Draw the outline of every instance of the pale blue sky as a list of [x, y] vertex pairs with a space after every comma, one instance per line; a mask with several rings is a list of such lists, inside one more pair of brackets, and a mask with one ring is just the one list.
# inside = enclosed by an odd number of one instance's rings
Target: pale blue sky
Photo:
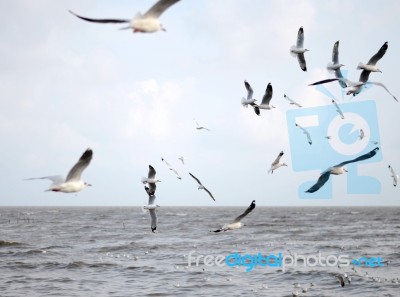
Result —
[[[333, 177], [333, 199], [299, 199], [298, 188], [304, 182], [317, 179], [321, 170], [293, 171], [286, 118], [286, 112], [293, 109], [283, 98], [283, 93], [299, 101], [306, 107], [330, 105], [330, 98], [307, 84], [333, 76], [325, 68], [330, 59], [334, 42], [340, 39], [340, 59], [351, 80], [358, 80], [360, 71], [356, 69], [358, 62], [366, 62], [387, 40], [389, 44], [388, 51], [378, 64], [383, 73], [371, 73], [370, 80], [384, 83], [392, 93], [400, 97], [400, 87], [396, 70], [400, 68], [399, 12], [400, 4], [396, 1], [345, 1], [294, 1], [182, 0], [160, 17], [167, 33], [135, 34], [117, 29], [123, 26], [87, 23], [74, 17], [67, 10], [72, 10], [84, 16], [130, 18], [138, 11], [146, 11], [155, 1], [50, 1], [0, 1], [3, 16], [0, 20], [2, 39], [0, 46], [0, 133], [1, 140], [0, 175], [0, 205], [141, 205], [148, 198], [139, 179], [147, 173], [149, 163], [153, 165], [161, 182], [157, 189], [157, 203], [163, 206], [174, 205], [247, 205], [255, 198], [258, 205], [323, 205], [370, 205], [375, 206], [400, 205], [399, 189], [392, 186], [387, 165], [391, 164], [400, 173], [398, 120], [400, 107], [382, 88], [374, 87], [356, 97], [342, 96], [337, 82], [326, 86], [339, 103], [375, 100], [380, 133], [382, 161], [358, 166], [359, 173], [377, 178], [383, 187], [380, 195], [352, 195], [345, 193], [346, 176]], [[23, 181], [24, 178], [59, 174], [65, 175], [88, 146], [95, 152], [92, 162], [83, 175], [82, 179], [94, 185], [76, 195], [46, 192], [49, 181]], [[241, 97], [246, 96], [243, 79], [248, 79], [254, 89], [254, 98], [261, 99], [267, 84], [271, 81], [274, 91], [272, 102], [277, 108], [258, 117], [240, 104]], [[289, 54], [289, 47], [295, 43], [299, 26], [304, 26], [308, 72], [301, 71], [296, 59]], [[281, 150], [285, 152], [283, 160], [290, 165], [268, 176], [270, 164]], [[196, 175], [215, 196], [216, 202], [212, 201], [204, 191], [198, 191], [196, 183], [188, 174], [188, 170]], [[161, 161], [161, 156], [173, 165], [184, 178], [178, 181]], [[210, 128], [210, 132], [196, 130], [193, 119]], [[181, 155], [187, 160], [184, 167], [178, 159]], [[337, 161], [327, 159], [325, 169]], [[316, 158], [326, 158], [322, 150]]]

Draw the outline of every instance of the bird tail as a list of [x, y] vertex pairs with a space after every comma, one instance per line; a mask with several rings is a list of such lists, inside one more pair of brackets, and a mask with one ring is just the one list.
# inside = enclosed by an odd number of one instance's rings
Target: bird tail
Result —
[[297, 48], [296, 47], [294, 44], [292, 47], [291, 45], [290, 52], [291, 56], [293, 57], [297, 57], [297, 53], [293, 52], [293, 49]]
[[142, 177], [141, 182], [144, 184], [148, 183], [147, 182], [147, 178], [146, 177]]
[[360, 62], [357, 67], [357, 71], [358, 70], [364, 69], [365, 65], [364, 64]]
[[333, 64], [330, 62], [327, 64], [327, 69], [329, 73], [334, 73], [335, 70], [332, 69]]
[[242, 96], [241, 103], [243, 107], [247, 107], [247, 104], [245, 103], [246, 101], [247, 100], [243, 97]]

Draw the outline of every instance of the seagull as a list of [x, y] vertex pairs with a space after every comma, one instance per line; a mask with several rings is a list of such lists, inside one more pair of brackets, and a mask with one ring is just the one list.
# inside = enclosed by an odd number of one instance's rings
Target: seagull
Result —
[[271, 167], [269, 171], [267, 172], [272, 174], [274, 171], [275, 170], [282, 166], [289, 166], [285, 163], [281, 163], [279, 162], [281, 158], [284, 154], [284, 153], [282, 150], [277, 157], [271, 165]]
[[35, 178], [29, 178], [25, 180], [45, 179], [49, 179], [53, 182], [50, 186], [46, 191], [50, 191], [68, 193], [78, 192], [87, 187], [92, 185], [80, 180], [82, 172], [87, 168], [90, 163], [93, 156], [93, 152], [89, 147], [82, 155], [79, 160], [72, 168], [65, 179], [61, 176], [50, 176]]
[[335, 78], [331, 79], [328, 79], [322, 80], [308, 85], [310, 86], [314, 86], [316, 85], [328, 83], [334, 81], [341, 81], [345, 83], [346, 87], [346, 94], [355, 96], [361, 92], [363, 87], [367, 85], [376, 85], [381, 87], [387, 91], [397, 102], [398, 100], [388, 89], [383, 83], [377, 82], [367, 81], [363, 82], [363, 81], [356, 82], [343, 78]]
[[250, 205], [241, 215], [236, 218], [235, 219], [232, 223], [224, 225], [224, 226], [218, 229], [213, 231], [214, 232], [218, 232], [227, 231], [231, 230], [238, 229], [242, 228], [244, 225], [241, 221], [244, 217], [248, 215], [254, 209], [256, 205], [255, 200], [253, 200]]
[[162, 161], [165, 162], [166, 166], [167, 165], [169, 169], [170, 170], [175, 174], [178, 179], [182, 179], [181, 178], [178, 173], [165, 159], [161, 158]]
[[390, 169], [391, 176], [393, 179], [393, 186], [396, 187], [397, 185], [397, 183], [399, 179], [399, 175], [396, 174], [394, 170], [391, 166], [392, 165], [388, 165], [389, 171]]
[[364, 64], [360, 62], [357, 67], [357, 71], [358, 70], [362, 69], [363, 70], [360, 75], [359, 81], [362, 82], [367, 82], [369, 78], [370, 73], [373, 72], [382, 72], [376, 65], [377, 62], [383, 57], [386, 52], [388, 48], [388, 42], [385, 42], [376, 54], [371, 58], [367, 64]]
[[300, 107], [304, 107], [298, 103], [290, 98], [286, 95], [284, 93], [284, 98], [289, 101], [291, 105], [297, 105], [295, 106], [302, 108]]
[[190, 176], [194, 178], [197, 182], [199, 184], [198, 189], [201, 190], [199, 189], [204, 189], [210, 196], [215, 202], [215, 199], [209, 190], [203, 186], [199, 179], [194, 176], [194, 175], [189, 172]]
[[196, 129], [199, 130], [203, 129], [209, 131], [211, 130], [203, 126], [200, 126], [198, 122], [194, 119], [194, 120], [196, 124]]
[[363, 139], [365, 135], [363, 129], [360, 129], [359, 132], [360, 133], [359, 138], [361, 141]]
[[77, 14], [69, 10], [69, 12], [79, 18], [86, 21], [100, 23], [128, 23], [130, 24], [126, 27], [120, 29], [132, 29], [134, 34], [138, 32], [145, 33], [153, 33], [161, 30], [166, 32], [166, 30], [161, 24], [158, 19], [164, 11], [174, 4], [180, 0], [160, 0], [152, 6], [146, 13], [142, 14], [139, 11], [134, 18], [130, 19], [96, 19], [84, 17]]
[[155, 178], [156, 172], [154, 168], [150, 165], [149, 166], [148, 177], [142, 177], [142, 183], [144, 184], [148, 183], [150, 189], [150, 193], [153, 195], [154, 195], [156, 188], [156, 183], [161, 181]]
[[181, 161], [184, 166], [184, 157], [182, 156], [177, 159], [181, 160]]
[[295, 123], [296, 127], [300, 128], [307, 137], [308, 142], [311, 146], [312, 144], [312, 140], [310, 134], [307, 130], [296, 123], [296, 125]]
[[338, 112], [342, 119], [344, 119], [344, 115], [340, 108], [334, 99], [332, 99], [332, 103], [335, 105], [336, 109], [337, 113]]
[[272, 86], [270, 82], [267, 86], [265, 93], [262, 100], [261, 104], [254, 106], [254, 110], [257, 115], [260, 115], [260, 109], [264, 109], [269, 110], [272, 108], [276, 108], [274, 106], [270, 105], [270, 102], [272, 98], [273, 92]]
[[290, 52], [293, 57], [297, 56], [300, 67], [303, 71], [307, 71], [306, 63], [304, 55], [305, 52], [310, 50], [304, 48], [303, 46], [304, 40], [304, 32], [303, 27], [300, 27], [298, 31], [297, 41], [296, 45], [294, 45], [290, 48]]
[[256, 99], [252, 98], [253, 94], [253, 90], [249, 83], [245, 80], [244, 82], [246, 89], [248, 93], [247, 94], [247, 99], [243, 97], [242, 96], [241, 104], [245, 107], [246, 107], [247, 109], [248, 105], [254, 106], [252, 107], [256, 106], [255, 101], [257, 101]]
[[151, 229], [154, 234], [157, 227], [157, 221], [156, 208], [161, 206], [154, 203], [156, 198], [156, 197], [146, 185], [145, 188], [145, 189], [149, 197], [148, 204], [148, 205], [143, 206], [143, 209], [145, 209], [149, 210], [149, 212], [151, 220]]
[[341, 286], [343, 287], [345, 286], [344, 277], [340, 274], [334, 276], [338, 279], [338, 280]]
[[367, 153], [356, 158], [351, 160], [342, 162], [327, 169], [323, 172], [321, 174], [316, 183], [305, 192], [309, 193], [313, 193], [317, 191], [328, 181], [331, 174], [338, 175], [345, 173], [343, 172], [348, 172], [346, 168], [344, 166], [347, 164], [353, 163], [364, 160], [369, 159], [376, 155], [376, 154], [379, 149], [377, 146], [376, 148]]
[[[339, 63], [339, 41], [336, 41], [333, 47], [332, 54], [332, 63], [328, 63], [327, 68], [328, 72], [332, 73], [333, 71], [334, 73], [336, 78], [343, 78], [343, 76], [340, 70], [340, 67], [344, 66], [343, 64]], [[343, 89], [344, 87], [345, 89], [346, 85], [343, 81], [339, 81], [339, 83]]]

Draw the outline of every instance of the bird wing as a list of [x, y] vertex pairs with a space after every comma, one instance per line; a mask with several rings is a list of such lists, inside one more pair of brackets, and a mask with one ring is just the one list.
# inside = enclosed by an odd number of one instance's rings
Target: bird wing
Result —
[[148, 205], [153, 205], [156, 198], [156, 196], [155, 195], [151, 195], [149, 196]]
[[297, 48], [303, 48], [304, 38], [304, 32], [303, 27], [300, 27], [298, 31], [297, 42], [296, 44]]
[[338, 64], [339, 62], [339, 48], [338, 50], [339, 45], [339, 41], [336, 41], [333, 47], [332, 54], [332, 61], [334, 64]]
[[335, 73], [335, 77], [337, 78], [339, 83], [342, 88], [346, 88], [347, 86], [346, 82], [344, 78], [340, 69], [337, 69], [333, 72]]
[[165, 164], [170, 168], [168, 169], [172, 169], [172, 167], [165, 159], [161, 158], [164, 163], [165, 161]]
[[307, 71], [306, 63], [305, 58], [303, 53], [299, 53], [298, 55], [297, 53], [297, 56], [300, 67], [303, 71]]
[[340, 108], [336, 102], [336, 101], [332, 99], [332, 102], [335, 106], [337, 111], [340, 115], [342, 119], [344, 119], [344, 115]]
[[361, 73], [359, 79], [360, 82], [364, 82], [364, 83], [368, 81], [370, 73], [372, 72], [368, 70], [366, 70], [364, 69]]
[[267, 87], [261, 103], [263, 105], [269, 105], [270, 102], [272, 98], [273, 92], [272, 86], [270, 82]]
[[252, 99], [253, 94], [253, 90], [249, 83], [245, 80], [244, 82], [246, 89], [248, 93], [247, 98], [247, 100]]
[[307, 137], [308, 142], [311, 146], [312, 142], [311, 136], [310, 134], [307, 130], [296, 123], [296, 126], [300, 128]]
[[149, 195], [154, 195], [156, 190], [156, 183], [151, 183], [147, 184], [149, 185]]
[[256, 114], [259, 115], [260, 115], [260, 110], [258, 106], [256, 105], [253, 106], [253, 107]]
[[359, 136], [361, 140], [363, 139], [365, 134], [364, 133], [363, 129], [360, 129], [360, 136]]
[[52, 181], [53, 183], [50, 185], [57, 185], [63, 183], [65, 180], [63, 176], [57, 175], [55, 176], [50, 176], [34, 178], [28, 178], [24, 180], [31, 180], [44, 179], [48, 179]]
[[284, 154], [284, 153], [282, 150], [277, 157], [271, 165], [273, 166], [274, 165], [278, 164], [281, 158]]
[[369, 152], [354, 159], [347, 161], [345, 161], [333, 167], [341, 167], [347, 164], [356, 162], [364, 160], [371, 158], [376, 155], [376, 154], [379, 149], [379, 147], [377, 147], [375, 148]]
[[152, 6], [144, 15], [146, 17], [150, 17], [157, 18], [166, 10], [171, 6], [180, 0], [160, 0]]
[[371, 65], [375, 65], [384, 55], [386, 52], [388, 48], [388, 42], [385, 42], [381, 47], [377, 53], [373, 56], [371, 58], [367, 64]]
[[287, 95], [284, 94], [284, 98], [288, 100], [291, 104], [293, 104], [299, 107], [302, 107], [302, 105], [301, 105], [287, 96]]
[[190, 176], [196, 180], [199, 185], [202, 185], [199, 179], [194, 176], [194, 175], [189, 172]]
[[250, 205], [241, 215], [234, 219], [233, 223], [237, 223], [239, 222], [246, 216], [255, 208], [256, 204], [255, 205], [255, 200], [253, 200]]
[[308, 193], [313, 193], [317, 191], [329, 180], [330, 175], [331, 173], [329, 168], [328, 170], [324, 171], [320, 176], [315, 184], [306, 191]]
[[185, 158], [181, 157], [177, 159], [181, 160], [181, 161], [184, 166], [184, 159]]
[[77, 14], [69, 10], [70, 13], [79, 18], [86, 21], [100, 23], [128, 23], [131, 21], [128, 19], [96, 19], [84, 17]]
[[72, 181], [79, 181], [82, 173], [90, 163], [91, 160], [93, 155], [93, 152], [89, 147], [82, 155], [79, 160], [72, 168], [69, 172], [66, 178], [65, 182]]
[[397, 101], [399, 100], [388, 90], [388, 89], [383, 83], [377, 82], [372, 82], [368, 81], [366, 82], [365, 83], [365, 84], [369, 84], [381, 86], [383, 88]]
[[154, 168], [150, 165], [149, 166], [148, 178], [151, 179], [155, 178], [156, 172]]
[[157, 225], [157, 220], [156, 209], [149, 209], [149, 212], [151, 220], [151, 227], [153, 233], [156, 229]]
[[203, 189], [209, 194], [211, 198], [215, 201], [215, 199], [212, 194], [208, 189], [203, 186]]

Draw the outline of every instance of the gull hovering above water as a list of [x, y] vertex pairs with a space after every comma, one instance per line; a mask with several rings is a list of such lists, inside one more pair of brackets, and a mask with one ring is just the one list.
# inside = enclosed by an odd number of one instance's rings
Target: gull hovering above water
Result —
[[289, 101], [291, 105], [295, 105], [300, 108], [303, 107], [303, 106], [298, 103], [290, 98], [286, 95], [284, 93], [284, 98]]
[[156, 188], [156, 183], [161, 181], [155, 178], [156, 172], [153, 166], [149, 165], [148, 177], [142, 177], [141, 181], [144, 184], [148, 183], [150, 192], [153, 196], [154, 195]]
[[335, 105], [336, 109], [337, 113], [338, 112], [342, 119], [344, 119], [344, 115], [342, 111], [334, 99], [332, 99], [332, 103]]
[[145, 189], [149, 197], [148, 204], [148, 205], [143, 206], [143, 209], [148, 210], [149, 210], [149, 212], [151, 220], [151, 229], [154, 234], [157, 227], [157, 221], [156, 208], [161, 206], [155, 204], [155, 202], [156, 196], [151, 191], [148, 187], [145, 186]]
[[165, 162], [165, 163], [169, 169], [170, 170], [175, 174], [178, 179], [181, 179], [180, 175], [178, 173], [165, 159], [161, 158], [162, 161]]
[[296, 123], [295, 122], [296, 127], [300, 128], [306, 136], [309, 144], [312, 145], [312, 140], [310, 134], [307, 130]]
[[248, 208], [239, 216], [231, 223], [227, 224], [222, 227], [218, 229], [213, 231], [214, 232], [222, 232], [237, 229], [241, 228], [245, 225], [240, 221], [245, 217], [251, 212], [252, 212], [256, 205], [255, 200], [253, 200]]
[[304, 32], [303, 27], [300, 27], [298, 31], [297, 39], [297, 43], [290, 48], [290, 52], [292, 56], [297, 57], [300, 67], [303, 71], [307, 71], [306, 63], [304, 55], [305, 52], [310, 50], [304, 48], [303, 43], [304, 45]]
[[93, 152], [89, 147], [82, 155], [79, 160], [72, 168], [65, 179], [61, 176], [50, 176], [35, 178], [30, 178], [25, 180], [45, 179], [49, 179], [53, 182], [50, 186], [46, 191], [50, 191], [67, 193], [78, 192], [87, 187], [92, 185], [91, 184], [81, 181], [81, 176], [83, 171], [87, 168], [90, 163], [93, 156]]
[[344, 166], [348, 164], [353, 163], [360, 161], [369, 159], [376, 155], [376, 154], [379, 149], [377, 146], [376, 148], [367, 153], [356, 158], [351, 160], [342, 162], [327, 169], [323, 172], [321, 174], [316, 183], [305, 192], [308, 193], [313, 193], [317, 191], [328, 181], [331, 174], [338, 175], [342, 174], [348, 170], [344, 167]]
[[357, 67], [358, 70], [362, 69], [363, 70], [360, 75], [359, 81], [362, 82], [367, 82], [369, 78], [370, 73], [373, 72], [382, 72], [376, 65], [377, 62], [383, 57], [386, 52], [388, 48], [388, 42], [385, 42], [376, 54], [373, 56], [371, 58], [367, 64], [364, 64], [360, 62]]
[[174, 4], [180, 0], [160, 0], [152, 6], [146, 13], [142, 14], [139, 11], [134, 18], [130, 19], [95, 19], [81, 16], [69, 10], [69, 12], [79, 18], [86, 21], [98, 23], [130, 23], [127, 27], [121, 29], [132, 29], [134, 33], [138, 32], [145, 33], [151, 33], [156, 32], [161, 30], [166, 31], [159, 21], [161, 14]]
[[284, 153], [282, 150], [277, 157], [271, 165], [271, 167], [269, 171], [267, 172], [272, 174], [274, 171], [275, 170], [281, 167], [282, 166], [289, 166], [285, 163], [281, 163], [280, 161], [281, 157], [285, 154]]
[[389, 171], [390, 169], [391, 176], [393, 179], [393, 186], [396, 187], [399, 179], [399, 175], [397, 175], [393, 168], [392, 169], [391, 165], [388, 165]]
[[194, 175], [189, 172], [190, 176], [197, 181], [198, 185], [198, 188], [199, 190], [202, 189], [206, 191], [215, 202], [215, 199], [212, 194], [207, 188], [203, 186], [199, 179], [194, 176]]

